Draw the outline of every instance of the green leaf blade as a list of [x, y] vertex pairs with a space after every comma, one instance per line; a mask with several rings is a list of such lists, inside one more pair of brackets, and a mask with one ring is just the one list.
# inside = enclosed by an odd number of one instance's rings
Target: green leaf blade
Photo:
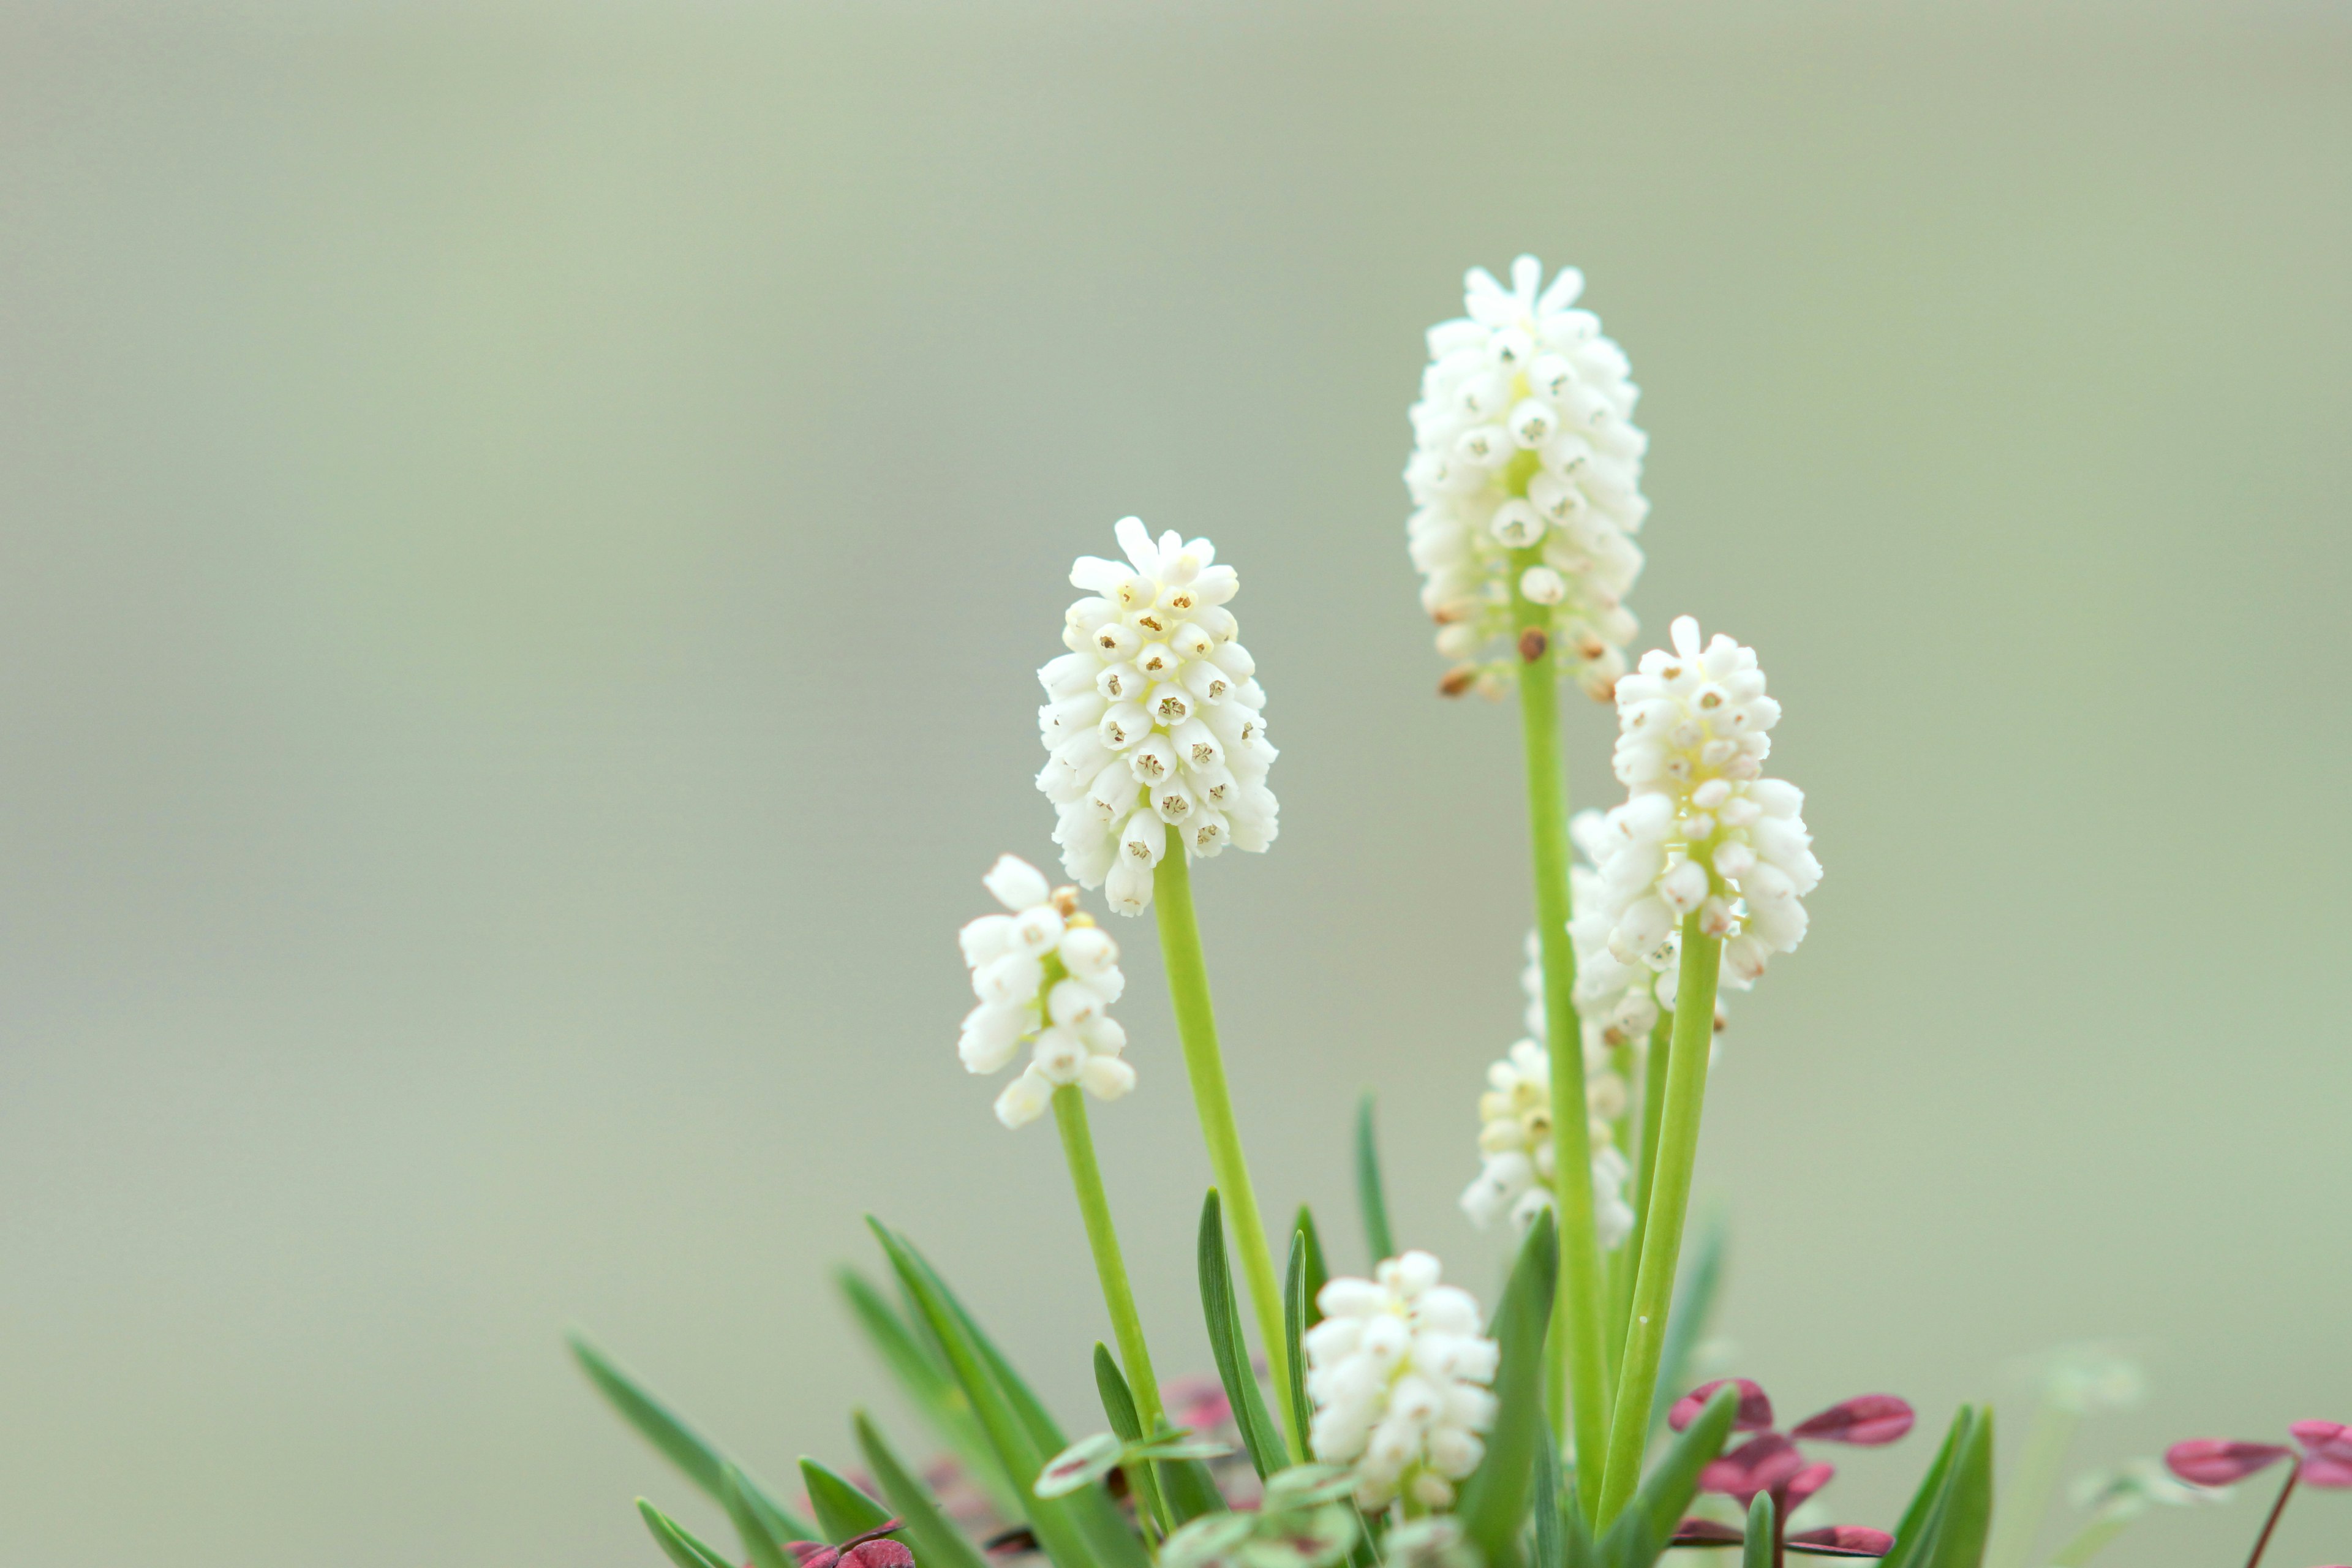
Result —
[[989, 1568], [984, 1554], [951, 1524], [928, 1489], [912, 1475], [867, 1415], [862, 1410], [852, 1420], [860, 1448], [891, 1509], [905, 1521], [912, 1550], [925, 1568]]
[[709, 1546], [646, 1500], [637, 1499], [638, 1509], [652, 1536], [677, 1568], [737, 1568], [727, 1557]]
[[1558, 1268], [1557, 1237], [1549, 1211], [1538, 1219], [1524, 1242], [1488, 1331], [1501, 1348], [1495, 1385], [1499, 1401], [1496, 1420], [1486, 1437], [1486, 1455], [1465, 1488], [1456, 1513], [1467, 1535], [1484, 1554], [1487, 1568], [1509, 1568], [1519, 1560], [1519, 1533], [1527, 1515], [1539, 1440], [1543, 1432], [1544, 1341], [1551, 1314]]
[[820, 1462], [805, 1457], [799, 1462], [803, 1481], [824, 1542], [836, 1543], [853, 1536], [879, 1528], [892, 1517], [887, 1507]]
[[770, 1524], [751, 1501], [750, 1489], [740, 1472], [730, 1462], [723, 1466], [721, 1501], [736, 1529], [753, 1568], [798, 1568]]
[[1745, 1537], [1742, 1547], [1742, 1568], [1774, 1568], [1772, 1544], [1777, 1527], [1773, 1499], [1769, 1492], [1759, 1492], [1752, 1500], [1745, 1526]]
[[1368, 1092], [1360, 1099], [1357, 1121], [1356, 1168], [1359, 1203], [1372, 1265], [1397, 1256], [1391, 1229], [1377, 1146], [1374, 1097]]
[[812, 1532], [807, 1523], [775, 1500], [746, 1470], [688, 1424], [578, 1329], [567, 1333], [567, 1341], [576, 1361], [608, 1403], [650, 1444], [716, 1502], [725, 1505], [726, 1472], [733, 1463], [740, 1492], [772, 1533], [782, 1532], [786, 1539], [806, 1537]]
[[1215, 1363], [1252, 1464], [1262, 1479], [1288, 1466], [1287, 1447], [1266, 1407], [1247, 1355], [1224, 1243], [1220, 1195], [1213, 1186], [1205, 1197], [1198, 1237], [1197, 1262], [1203, 1312]]
[[1656, 1543], [1653, 1550], [1662, 1550], [1697, 1494], [1700, 1473], [1720, 1452], [1737, 1418], [1739, 1392], [1735, 1384], [1718, 1390], [1643, 1481], [1601, 1542], [1604, 1555], [1624, 1548], [1624, 1543], [1636, 1538]]

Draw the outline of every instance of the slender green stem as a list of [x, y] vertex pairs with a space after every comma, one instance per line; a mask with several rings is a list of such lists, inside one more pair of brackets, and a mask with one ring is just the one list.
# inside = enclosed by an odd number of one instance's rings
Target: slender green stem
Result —
[[[1571, 913], [1567, 825], [1569, 803], [1559, 730], [1557, 656], [1544, 629], [1549, 612], [1515, 594], [1516, 613], [1521, 630], [1520, 707], [1547, 1037], [1549, 1046], [1555, 1201], [1560, 1226], [1559, 1278], [1551, 1331], [1556, 1348], [1548, 1361], [1547, 1392], [1556, 1428], [1563, 1402], [1570, 1406], [1579, 1485], [1588, 1515], [1597, 1500], [1610, 1418], [1601, 1269], [1593, 1213], [1589, 1121], [1580, 1024], [1572, 1003], [1576, 963], [1567, 927]], [[1535, 563], [1537, 551], [1514, 552], [1515, 571]]]
[[[1229, 1219], [1227, 1229], [1239, 1251], [1241, 1265], [1276, 1390], [1287, 1387], [1287, 1362], [1281, 1289], [1239, 1136], [1219, 1045], [1184, 847], [1172, 827], [1155, 877], [1154, 896], [1167, 984], [1199, 1120], [1215, 1182]], [[1293, 1452], [1304, 1454], [1305, 1434], [1290, 1432]], [[1286, 1426], [1291, 1424], [1287, 1400], [1276, 1399]]]
[[1160, 1396], [1101, 1178], [1082, 1091], [1075, 1085], [1063, 1085], [1054, 1091], [1053, 1103], [1069, 1170], [1119, 1352], [1119, 1357], [1135, 1401], [1142, 1432], [1152, 1434], [1162, 1411]]
[[1722, 942], [1703, 933], [1696, 910], [1683, 921], [1679, 976], [1664, 1109], [1635, 1290], [1595, 1529], [1604, 1531], [1621, 1511], [1638, 1484], [1685, 1222], [1705, 1098]]
[[1612, 1312], [1611, 1339], [1615, 1351], [1613, 1363], [1622, 1377], [1622, 1352], [1632, 1309], [1633, 1287], [1648, 1224], [1648, 1195], [1654, 1184], [1656, 1150], [1664, 1114], [1674, 1014], [1663, 1009], [1653, 1026], [1644, 1054], [1644, 1073], [1640, 1100], [1641, 1134], [1634, 1159], [1628, 1200], [1634, 1215], [1633, 1230], [1617, 1254], [1620, 1265], [1616, 1278], [1621, 1287], [1612, 1303]]
[[2065, 1454], [2080, 1418], [2074, 1413], [2045, 1400], [2038, 1408], [2012, 1470], [2005, 1480], [1995, 1513], [1994, 1526], [1986, 1561], [1987, 1568], [2029, 1568], [2028, 1556], [2062, 1476]]

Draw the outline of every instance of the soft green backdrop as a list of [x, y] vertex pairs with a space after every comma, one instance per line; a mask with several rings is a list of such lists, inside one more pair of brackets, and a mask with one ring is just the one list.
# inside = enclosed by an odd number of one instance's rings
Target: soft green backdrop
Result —
[[[1905, 1391], [1937, 1423], [2023, 1353], [2088, 1334], [2146, 1343], [2155, 1397], [2085, 1435], [2084, 1462], [2352, 1411], [2344, 958], [2352, 18], [2344, 6], [1912, 8], [144, 5], [90, 2], [0, 14], [0, 1558], [16, 1564], [648, 1565], [633, 1493], [716, 1518], [593, 1405], [558, 1347], [582, 1321], [777, 1478], [803, 1450], [845, 1462], [853, 1401], [912, 1437], [827, 1292], [872, 1208], [925, 1240], [1083, 1429], [1098, 1304], [1050, 1131], [1004, 1133], [950, 1049], [965, 989], [951, 940], [994, 853], [1047, 854], [1028, 671], [1055, 650], [1066, 564], [1125, 512], [1213, 537], [1245, 574], [1238, 608], [1273, 700], [1283, 838], [1202, 873], [1203, 921], [1263, 1194], [1312, 1198], [1346, 1235], [1346, 1116], [1360, 1086], [1383, 1091], [1402, 1231], [1486, 1289], [1501, 1247], [1459, 1218], [1482, 1067], [1515, 1037], [1527, 897], [1511, 714], [1443, 702], [1402, 539], [1405, 402], [1466, 263], [1574, 259], [1649, 394], [1648, 635], [1685, 608], [1759, 646], [1787, 710], [1775, 763], [1805, 787], [1827, 872], [1807, 947], [1735, 1007], [1700, 1180], [1735, 1208], [1738, 1249], [1726, 1332], [1793, 1413], [1869, 1388]], [[1165, 1371], [1202, 1366], [1189, 1227], [1204, 1178], [1146, 925], [1128, 937], [1139, 1093], [1097, 1123]], [[2147, 1529], [2120, 1557], [2158, 1568], [2229, 1562], [2254, 1528], [2252, 1501]], [[1843, 1514], [1884, 1524], [1927, 1443], [1851, 1463]], [[2296, 1568], [2352, 1543], [2352, 1497], [2302, 1502], [2274, 1560]], [[1578, 710], [1575, 784], [1603, 798], [1607, 715]]]

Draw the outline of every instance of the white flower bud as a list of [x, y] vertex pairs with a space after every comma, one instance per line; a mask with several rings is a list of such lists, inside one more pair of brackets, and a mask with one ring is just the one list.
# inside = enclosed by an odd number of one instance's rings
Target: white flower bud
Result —
[[[1127, 1037], [1106, 1012], [1125, 987], [1115, 943], [1084, 914], [1071, 913], [1070, 889], [1056, 895], [1037, 869], [1011, 856], [1001, 858], [983, 880], [991, 892], [1013, 913], [981, 917], [958, 934], [981, 1004], [965, 1016], [958, 1043], [958, 1057], [971, 1073], [994, 1073], [1010, 1063], [1024, 1038], [1034, 1040], [1030, 1066], [998, 1096], [995, 1113], [1008, 1128], [1024, 1124], [1041, 1113], [1055, 1084], [1081, 1083], [1102, 1099], [1126, 1093], [1133, 1085], [1133, 1072], [1117, 1060]], [[1064, 820], [1092, 821], [1084, 802], [1065, 810]], [[1147, 891], [1152, 876], [1148, 859], [1135, 865]], [[1123, 891], [1119, 868], [1109, 876], [1114, 900]], [[1097, 1058], [1112, 1066], [1089, 1070]]]
[[[1485, 668], [1469, 683], [1490, 693], [1522, 667], [1514, 648], [1521, 629], [1510, 609], [1523, 570], [1510, 553], [1541, 543], [1560, 586], [1524, 595], [1550, 612], [1542, 626], [1564, 668], [1585, 689], [1605, 699], [1623, 667], [1623, 644], [1636, 630], [1622, 606], [1643, 563], [1633, 541], [1649, 510], [1638, 486], [1646, 437], [1629, 420], [1637, 395], [1623, 353], [1601, 334], [1597, 318], [1569, 304], [1581, 282], [1571, 268], [1547, 289], [1534, 258], [1521, 258], [1507, 288], [1481, 269], [1470, 273], [1465, 288], [1466, 318], [1434, 329], [1420, 400], [1409, 411], [1415, 448], [1403, 475], [1415, 509], [1408, 535], [1415, 566], [1424, 576], [1423, 607], [1437, 617], [1444, 658]], [[1523, 452], [1536, 455], [1535, 466], [1514, 461]]]
[[1333, 1279], [1317, 1297], [1326, 1318], [1303, 1336], [1307, 1390], [1315, 1408], [1307, 1436], [1317, 1460], [1352, 1467], [1357, 1501], [1365, 1509], [1382, 1509], [1402, 1492], [1440, 1508], [1453, 1500], [1449, 1479], [1468, 1475], [1484, 1451], [1475, 1433], [1492, 1427], [1496, 1404], [1483, 1386], [1495, 1376], [1499, 1347], [1477, 1336], [1478, 1310], [1465, 1292], [1439, 1284], [1437, 1264], [1427, 1254], [1411, 1253], [1380, 1265], [1376, 1280]]
[[1560, 574], [1549, 566], [1538, 565], [1528, 568], [1519, 580], [1519, 592], [1530, 603], [1549, 606], [1561, 603], [1567, 595], [1568, 584]]
[[1061, 939], [1058, 951], [1066, 971], [1074, 976], [1087, 976], [1100, 973], [1117, 965], [1118, 954], [1117, 944], [1106, 931], [1094, 925], [1080, 925], [1066, 931]]
[[1052, 1083], [1032, 1068], [1016, 1077], [997, 1098], [993, 1108], [998, 1120], [1008, 1129], [1016, 1129], [1036, 1120], [1049, 1103], [1053, 1087]]
[[1214, 563], [1211, 543], [1164, 533], [1155, 542], [1133, 518], [1115, 529], [1125, 562], [1083, 557], [1072, 567], [1071, 581], [1090, 595], [1072, 606], [1066, 621], [1083, 636], [1039, 674], [1052, 701], [1039, 717], [1056, 763], [1038, 774], [1038, 787], [1060, 808], [1055, 833], [1066, 872], [1084, 887], [1105, 886], [1111, 909], [1131, 915], [1149, 906], [1152, 886], [1150, 872], [1166, 848], [1165, 826], [1178, 827], [1186, 855], [1206, 858], [1227, 847], [1263, 851], [1277, 834], [1277, 806], [1263, 780], [1276, 752], [1262, 736], [1264, 692], [1227, 603], [1239, 586], [1233, 568]]

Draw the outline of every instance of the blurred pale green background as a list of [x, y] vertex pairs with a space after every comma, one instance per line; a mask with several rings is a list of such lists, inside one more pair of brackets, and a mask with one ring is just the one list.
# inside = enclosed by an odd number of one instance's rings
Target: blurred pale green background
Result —
[[[2011, 1358], [2089, 1334], [2147, 1344], [2155, 1397], [2085, 1433], [2082, 1463], [2352, 1411], [2344, 959], [2352, 14], [2338, 5], [2237, 9], [666, 6], [16, 5], [0, 30], [0, 1561], [645, 1565], [635, 1492], [716, 1518], [590, 1400], [558, 1348], [566, 1321], [586, 1323], [774, 1478], [802, 1451], [845, 1462], [854, 1401], [916, 1436], [835, 1311], [825, 1278], [877, 1210], [924, 1239], [1083, 1430], [1099, 1310], [1051, 1132], [1004, 1133], [950, 1052], [965, 987], [950, 939], [994, 853], [1047, 854], [1028, 672], [1055, 649], [1065, 567], [1124, 512], [1212, 536], [1245, 571], [1242, 613], [1283, 742], [1281, 842], [1201, 879], [1214, 973], [1263, 1194], [1353, 1234], [1343, 1157], [1353, 1095], [1381, 1088], [1403, 1233], [1484, 1287], [1501, 1248], [1459, 1218], [1482, 1067], [1514, 1038], [1526, 894], [1510, 713], [1443, 703], [1402, 540], [1404, 404], [1465, 264], [1574, 259], [1649, 394], [1649, 635], [1685, 608], [1760, 647], [1789, 715], [1775, 758], [1807, 791], [1828, 874], [1807, 946], [1737, 1007], [1701, 1180], [1734, 1205], [1738, 1249], [1725, 1331], [1792, 1411], [1868, 1388], [1906, 1391], [1939, 1424], [1958, 1399], [1997, 1393]], [[1166, 1366], [1205, 1368], [1189, 1262], [1204, 1177], [1146, 924], [1127, 937], [1140, 1092], [1097, 1123]], [[2162, 1568], [2233, 1560], [2260, 1504], [2149, 1525], [2117, 1557]], [[1840, 1513], [1885, 1523], [1927, 1439], [1850, 1464]], [[2352, 1544], [2352, 1498], [2300, 1503], [2273, 1561], [2295, 1568]], [[1576, 784], [1602, 798], [1607, 716], [1578, 710]]]

